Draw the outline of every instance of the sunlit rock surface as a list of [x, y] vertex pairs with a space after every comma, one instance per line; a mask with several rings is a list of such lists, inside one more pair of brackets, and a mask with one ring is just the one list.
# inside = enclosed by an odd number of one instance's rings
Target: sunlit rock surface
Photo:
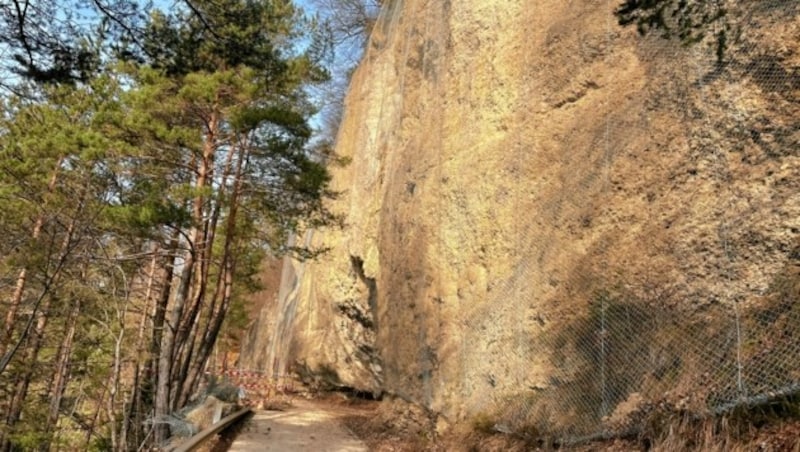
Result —
[[[596, 381], [585, 359], [560, 356], [579, 346], [580, 334], [563, 336], [595, 307], [600, 293], [622, 294], [689, 316], [705, 305], [756, 305], [791, 258], [800, 236], [800, 29], [795, 2], [770, 2], [778, 7], [751, 6], [738, 41], [729, 48], [731, 62], [718, 66], [712, 41], [688, 47], [616, 25], [616, 1], [393, 0], [384, 8], [362, 64], [353, 76], [336, 153], [353, 161], [334, 170], [334, 189], [343, 193], [330, 207], [346, 219], [345, 229], [318, 232], [302, 239], [332, 249], [316, 262], [286, 264], [280, 298], [261, 317], [259, 338], [242, 357], [278, 374], [294, 370], [332, 385], [397, 396], [454, 420], [504, 408], [508, 401], [577, 381]], [[609, 413], [637, 389], [633, 383], [610, 401]], [[646, 381], [648, 368], [632, 381]]]

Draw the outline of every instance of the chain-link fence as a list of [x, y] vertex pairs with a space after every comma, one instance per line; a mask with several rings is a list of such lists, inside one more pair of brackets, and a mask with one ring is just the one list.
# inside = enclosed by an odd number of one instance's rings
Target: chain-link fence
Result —
[[[709, 31], [698, 43], [663, 38], [657, 30], [641, 38], [635, 52], [646, 86], [630, 88], [639, 99], [620, 102], [613, 91], [603, 103], [601, 126], [588, 119], [584, 127], [598, 129], [591, 139], [562, 138], [576, 147], [561, 157], [568, 172], [546, 175], [560, 179], [560, 192], [549, 194], [549, 202], [534, 202], [515, 217], [511, 277], [495, 283], [484, 308], [471, 310], [464, 323], [475, 332], [464, 336], [461, 355], [463, 397], [476, 400], [471, 411], [492, 413], [495, 430], [547, 436], [566, 443], [638, 431], [654, 409], [667, 409], [699, 416], [713, 415], [797, 393], [800, 388], [800, 81], [798, 2], [792, 1], [717, 2], [728, 7], [722, 20], [708, 24]], [[543, 95], [555, 109], [610, 81], [581, 76], [580, 64], [563, 64], [568, 52], [625, 76], [625, 60], [613, 47], [621, 41], [614, 17], [609, 17], [605, 34], [576, 30], [554, 38], [553, 55], [561, 64], [533, 69], [541, 83], [532, 89], [551, 91]], [[508, 152], [517, 167], [534, 158], [541, 138], [522, 129], [512, 141], [531, 152]], [[521, 179], [516, 196], [535, 196]], [[420, 368], [431, 367], [424, 351], [420, 351]], [[464, 196], [482, 196], [464, 186]], [[452, 233], [443, 219], [442, 237]], [[578, 253], [574, 242], [589, 244]], [[429, 389], [436, 383], [426, 380], [422, 384]], [[543, 236], [542, 222], [551, 226]], [[621, 2], [609, 2], [609, 12]], [[466, 235], [456, 242], [470, 243]]]
[[[385, 2], [364, 58], [367, 70], [354, 74], [355, 90], [337, 143], [355, 156], [340, 187], [347, 190], [348, 244], [336, 243], [329, 262], [308, 264], [312, 278], [287, 273], [277, 317], [290, 324], [274, 326], [271, 353], [255, 360], [280, 372], [303, 354], [339, 370], [357, 387], [369, 369], [387, 393], [458, 421], [473, 419], [491, 429], [568, 443], [638, 431], [658, 409], [705, 417], [792, 394], [800, 388], [800, 42], [800, 3], [794, 0], [690, 2], [554, 1], [519, 2], [395, 0]], [[640, 37], [635, 24], [620, 28], [616, 14], [622, 4], [685, 6], [697, 23], [667, 9], [663, 25]], [[308, 306], [321, 309], [318, 315], [295, 318]], [[302, 308], [294, 303], [301, 297], [313, 298]], [[305, 343], [291, 344], [292, 334], [303, 336]]]

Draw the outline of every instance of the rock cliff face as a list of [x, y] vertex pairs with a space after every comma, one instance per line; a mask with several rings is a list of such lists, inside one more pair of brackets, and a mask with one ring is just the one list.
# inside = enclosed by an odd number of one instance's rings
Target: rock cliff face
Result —
[[[614, 13], [619, 1], [508, 0], [394, 0], [385, 5], [363, 62], [353, 76], [336, 150], [353, 162], [334, 171], [334, 187], [343, 194], [331, 207], [346, 218], [346, 228], [319, 232], [309, 239], [332, 250], [317, 261], [286, 266], [280, 306], [263, 316], [280, 320], [254, 347], [263, 357], [244, 356], [279, 372], [291, 367], [336, 385], [397, 396], [451, 420], [516, 408], [512, 400], [595, 379], [589, 358], [571, 357], [584, 341], [601, 340], [577, 327], [594, 312], [600, 300], [638, 299], [644, 320], [631, 323], [630, 335], [650, 333], [649, 313], [660, 309], [690, 319], [709, 309], [758, 306], [794, 254], [800, 234], [800, 34], [797, 1], [743, 1], [730, 15], [737, 38], [730, 40], [724, 64], [718, 64], [710, 40], [690, 47], [618, 26]], [[651, 377], [644, 368], [602, 402], [604, 415], [610, 414]], [[658, 368], [653, 350], [641, 358]]]

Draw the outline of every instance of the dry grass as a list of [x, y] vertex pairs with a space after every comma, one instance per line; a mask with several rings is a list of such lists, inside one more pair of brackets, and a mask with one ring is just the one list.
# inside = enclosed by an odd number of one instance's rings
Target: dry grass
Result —
[[328, 394], [316, 400], [328, 404], [336, 411], [341, 413], [340, 422], [356, 436], [365, 442], [371, 451], [384, 452], [513, 452], [562, 450], [584, 452], [621, 452], [625, 451], [672, 452], [690, 451], [717, 452], [800, 452], [800, 397], [785, 400], [764, 406], [734, 411], [716, 418], [699, 419], [673, 407], [666, 407], [649, 413], [641, 419], [642, 429], [638, 436], [600, 441], [572, 446], [556, 445], [520, 435], [502, 434], [495, 429], [491, 416], [484, 414], [475, 416], [471, 421], [457, 425], [440, 435], [429, 421], [418, 417], [423, 413], [410, 410], [403, 405], [386, 401], [382, 403]]
[[637, 437], [629, 440], [631, 449], [661, 452], [684, 451], [734, 452], [757, 451], [800, 451], [800, 400], [788, 399], [757, 407], [741, 408], [717, 417], [699, 418], [684, 412], [663, 410], [652, 412], [645, 420], [643, 429]]

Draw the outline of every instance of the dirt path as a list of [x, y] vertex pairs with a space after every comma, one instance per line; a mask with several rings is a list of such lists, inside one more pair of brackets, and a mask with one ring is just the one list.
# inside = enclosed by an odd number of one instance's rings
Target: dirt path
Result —
[[365, 452], [369, 450], [364, 443], [357, 439], [341, 426], [337, 419], [348, 414], [345, 410], [338, 410], [330, 406], [301, 399], [292, 400], [292, 406], [284, 411], [258, 411], [249, 421], [228, 450], [234, 452], [276, 451], [287, 452], [303, 451], [324, 452]]

